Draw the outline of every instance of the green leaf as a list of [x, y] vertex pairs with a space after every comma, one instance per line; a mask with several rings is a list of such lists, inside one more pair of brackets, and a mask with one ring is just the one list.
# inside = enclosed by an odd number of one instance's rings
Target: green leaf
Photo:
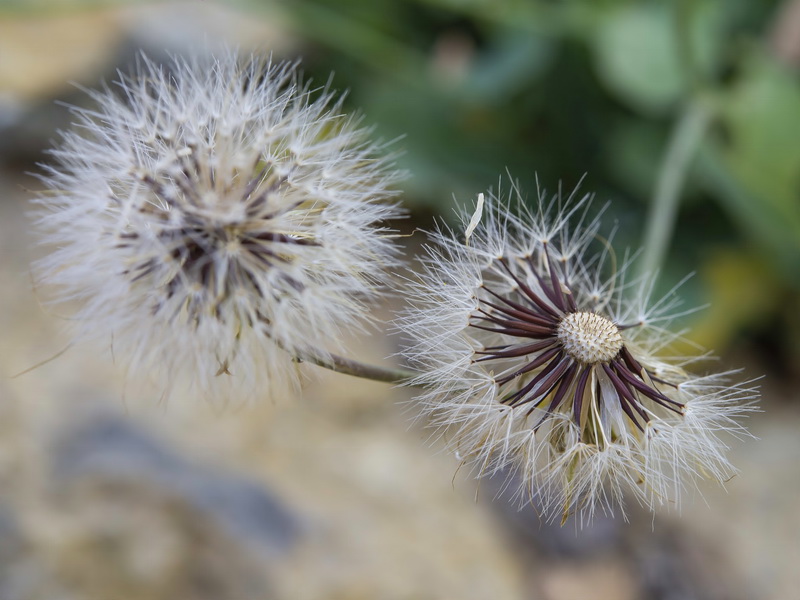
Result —
[[505, 27], [496, 29], [490, 47], [478, 56], [463, 85], [465, 97], [481, 102], [501, 103], [514, 93], [529, 86], [541, 77], [553, 61], [556, 43], [551, 39], [522, 30], [513, 30]]
[[603, 83], [611, 90], [632, 106], [646, 112], [660, 112], [674, 104], [684, 94], [685, 82], [680, 64], [678, 43], [672, 18], [666, 5], [632, 5], [604, 15], [593, 39], [597, 72]]
[[759, 55], [749, 60], [741, 80], [725, 99], [722, 116], [731, 140], [724, 152], [726, 162], [739, 180], [751, 191], [773, 207], [783, 218], [796, 222], [800, 219], [800, 203], [797, 198], [800, 187], [800, 86], [795, 76], [775, 62]]
[[617, 8], [599, 16], [599, 24], [592, 39], [597, 73], [604, 85], [633, 108], [649, 114], [658, 114], [666, 112], [685, 96], [691, 84], [700, 84], [712, 77], [720, 61], [726, 20], [723, 6], [718, 2], [697, 0], [692, 2], [633, 4]]
[[798, 284], [800, 280], [797, 264], [800, 260], [800, 141], [800, 84], [794, 75], [756, 50], [746, 62], [740, 80], [722, 99], [720, 118], [728, 136], [710, 142], [702, 162], [705, 171], [718, 195], [746, 231], [783, 266], [787, 275]]

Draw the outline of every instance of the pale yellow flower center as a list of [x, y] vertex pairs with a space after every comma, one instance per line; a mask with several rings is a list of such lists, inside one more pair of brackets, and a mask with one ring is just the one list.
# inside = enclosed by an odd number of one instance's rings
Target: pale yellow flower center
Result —
[[614, 323], [608, 319], [591, 312], [576, 312], [567, 315], [559, 324], [557, 334], [567, 354], [577, 361], [586, 364], [591, 364], [611, 361], [618, 353], [623, 345], [623, 340], [618, 329]]

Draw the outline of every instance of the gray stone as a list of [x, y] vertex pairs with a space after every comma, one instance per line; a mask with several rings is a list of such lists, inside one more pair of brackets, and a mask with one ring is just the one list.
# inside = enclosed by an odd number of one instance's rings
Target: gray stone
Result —
[[297, 538], [298, 532], [297, 520], [285, 506], [265, 487], [246, 478], [190, 462], [129, 422], [117, 417], [103, 416], [92, 419], [73, 429], [58, 442], [54, 456], [54, 482], [58, 488], [68, 488], [76, 482], [87, 479], [134, 483], [160, 490], [202, 513], [203, 517], [216, 523], [235, 539], [244, 540], [271, 554], [286, 552]]

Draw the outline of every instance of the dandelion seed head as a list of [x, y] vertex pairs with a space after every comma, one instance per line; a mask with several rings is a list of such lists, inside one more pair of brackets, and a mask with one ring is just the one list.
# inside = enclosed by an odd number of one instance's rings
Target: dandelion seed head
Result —
[[749, 383], [735, 383], [730, 372], [696, 376], [691, 369], [693, 360], [662, 358], [663, 350], [679, 337], [667, 327], [681, 313], [676, 293], [654, 300], [652, 277], [630, 277], [631, 257], [618, 262], [607, 237], [600, 235], [600, 217], [590, 215], [591, 197], [548, 198], [542, 191], [532, 209], [527, 206], [514, 183], [508, 200], [488, 193], [479, 224], [465, 211], [462, 225], [472, 227], [468, 245], [446, 229], [432, 234], [420, 276], [408, 289], [411, 307], [397, 325], [412, 338], [405, 357], [419, 369], [415, 382], [426, 387], [416, 399], [422, 413], [478, 475], [504, 474], [520, 479], [519, 499], [533, 502], [547, 520], [576, 516], [585, 524], [597, 510], [624, 512], [630, 498], [649, 508], [678, 505], [685, 488], [704, 477], [724, 482], [737, 472], [726, 457], [725, 435], [748, 435], [738, 421], [752, 409], [758, 391]]
[[55, 165], [46, 166], [42, 179], [49, 190], [40, 195], [40, 229], [52, 251], [38, 266], [42, 280], [58, 288], [57, 301], [77, 300], [76, 337], [112, 340], [116, 356], [125, 355], [130, 373], [150, 375], [166, 389], [183, 376], [204, 395], [278, 396], [299, 381], [292, 355], [310, 348], [318, 355], [339, 348], [344, 332], [365, 323], [365, 303], [376, 295], [396, 254], [383, 221], [398, 215], [391, 186], [399, 177], [381, 145], [369, 141], [369, 130], [342, 112], [341, 102], [329, 88], [315, 90], [301, 81], [295, 65], [226, 53], [208, 63], [177, 58], [164, 67], [142, 56], [132, 76], [121, 76], [114, 87], [91, 92], [95, 108], [74, 108], [75, 123], [52, 152]]

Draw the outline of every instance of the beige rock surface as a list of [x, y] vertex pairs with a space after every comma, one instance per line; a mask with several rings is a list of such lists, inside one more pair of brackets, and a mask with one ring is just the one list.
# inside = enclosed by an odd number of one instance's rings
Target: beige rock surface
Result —
[[292, 43], [279, 24], [279, 11], [266, 5], [262, 7], [264, 18], [255, 19], [228, 3], [211, 0], [179, 0], [168, 2], [143, 2], [133, 1], [112, 3], [89, 10], [74, 2], [59, 6], [31, 3], [28, 10], [4, 11], [0, 4], [0, 97], [20, 102], [49, 96], [69, 88], [71, 82], [94, 84], [98, 74], [112, 67], [121, 42], [135, 39], [135, 45], [154, 48], [159, 52], [179, 51], [188, 47], [211, 48], [224, 44], [280, 52]]
[[[425, 433], [411, 427], [397, 402], [405, 399], [403, 392], [334, 374], [312, 372], [302, 397], [221, 410], [189, 398], [175, 397], [165, 404], [154, 398], [124, 396], [120, 370], [105, 353], [77, 347], [15, 380], [9, 376], [60, 351], [68, 342], [59, 331], [63, 323], [40, 305], [28, 271], [33, 245], [20, 188], [6, 180], [0, 182], [0, 374], [0, 479], [11, 492], [9, 503], [30, 549], [23, 557], [41, 569], [51, 589], [68, 590], [75, 599], [120, 598], [131, 599], [204, 598], [190, 582], [201, 572], [231, 598], [247, 598], [246, 590], [269, 589], [271, 597], [295, 600], [343, 598], [405, 598], [523, 599], [523, 573], [502, 528], [484, 503], [475, 503], [471, 483], [460, 481], [453, 485], [454, 459], [427, 446]], [[100, 412], [128, 420], [193, 462], [262, 482], [299, 519], [299, 542], [280, 556], [259, 559], [164, 492], [143, 485], [88, 482], [61, 492], [52, 489], [53, 442], [65, 431]], [[366, 356], [382, 356], [392, 352], [385, 339], [375, 334], [356, 350]], [[31, 599], [47, 586], [43, 584], [30, 592]]]
[[[35, 573], [21, 598], [53, 597], [55, 590], [67, 590], [74, 598], [95, 600], [109, 590], [124, 591], [126, 599], [204, 598], [197, 589], [223, 589], [234, 599], [256, 590], [269, 590], [270, 597], [298, 600], [332, 598], [538, 598], [566, 600], [573, 598], [636, 598], [651, 568], [705, 583], [699, 598], [790, 599], [800, 584], [795, 566], [800, 558], [800, 472], [795, 468], [800, 455], [800, 414], [788, 407], [754, 415], [751, 429], [762, 439], [734, 446], [734, 461], [743, 471], [725, 487], [703, 486], [703, 497], [688, 498], [678, 515], [635, 516], [632, 525], [616, 525], [611, 541], [598, 541], [594, 532], [559, 531], [573, 549], [589, 548], [584, 558], [563, 560], [537, 543], [523, 551], [510, 537], [516, 526], [495, 515], [487, 493], [476, 504], [474, 483], [454, 477], [455, 459], [426, 444], [426, 432], [410, 425], [401, 405], [406, 395], [385, 386], [312, 369], [302, 397], [224, 409], [177, 396], [165, 404], [155, 398], [125, 396], [120, 367], [105, 353], [78, 346], [27, 374], [11, 380], [11, 375], [59, 352], [68, 343], [60, 331], [64, 322], [39, 300], [28, 269], [36, 252], [26, 216], [25, 188], [7, 174], [0, 181], [0, 482], [5, 492], [0, 509], [9, 513], [20, 541], [11, 554], [15, 573]], [[252, 552], [171, 496], [145, 486], [118, 488], [104, 484], [79, 485], [65, 499], [52, 490], [53, 439], [99, 412], [116, 415], [157, 438], [188, 460], [262, 483], [298, 518], [300, 540], [287, 552], [266, 558]], [[353, 349], [363, 357], [386, 356], [392, 351], [385, 337], [375, 334]], [[533, 522], [528, 539], [550, 535]], [[190, 585], [198, 576], [198, 567], [212, 584]]]

